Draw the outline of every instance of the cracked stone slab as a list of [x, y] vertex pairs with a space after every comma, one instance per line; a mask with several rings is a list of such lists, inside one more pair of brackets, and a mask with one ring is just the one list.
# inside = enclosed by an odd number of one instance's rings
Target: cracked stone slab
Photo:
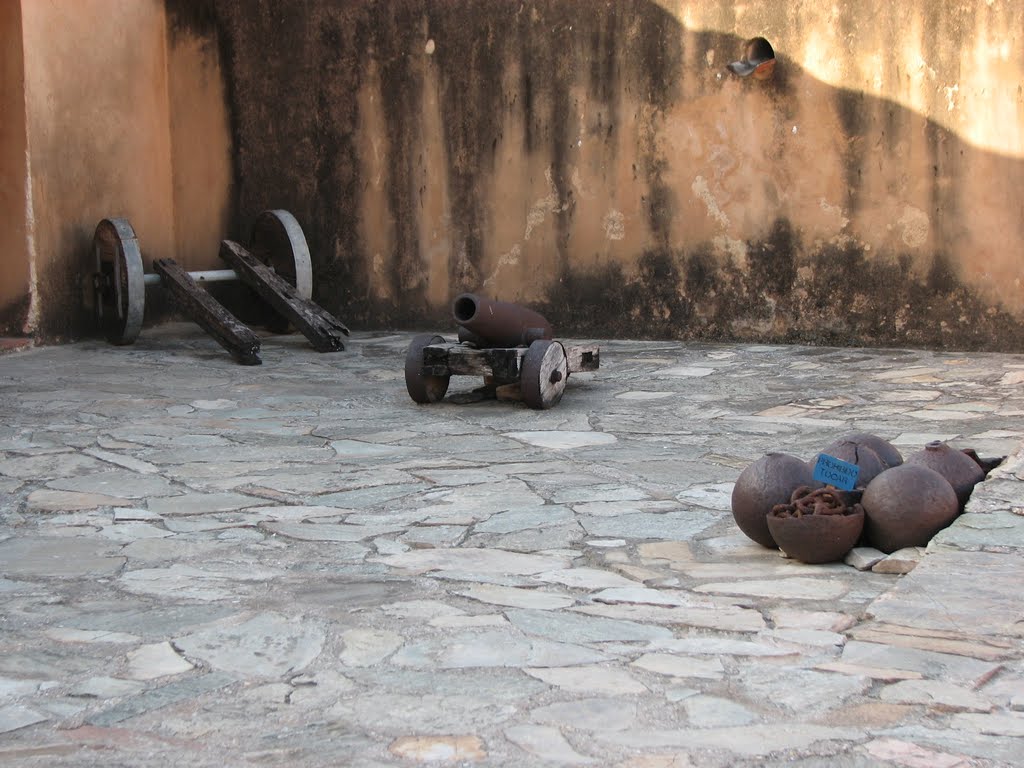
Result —
[[180, 493], [168, 480], [157, 475], [139, 473], [128, 470], [109, 470], [70, 478], [54, 480], [47, 483], [47, 487], [54, 490], [91, 494], [102, 494], [117, 498], [136, 499], [151, 497], [160, 497], [176, 495]]
[[483, 743], [478, 737], [471, 735], [450, 736], [445, 734], [434, 736], [403, 736], [392, 742], [388, 748], [391, 753], [403, 759], [430, 763], [441, 762], [448, 763], [457, 762], [464, 765], [468, 762], [475, 762], [485, 759], [487, 755]]
[[454, 591], [455, 594], [489, 604], [538, 610], [553, 610], [571, 606], [576, 600], [571, 596], [543, 591], [539, 589], [530, 589], [482, 584], [472, 586], [467, 589]]
[[598, 732], [595, 737], [600, 741], [634, 749], [678, 748], [691, 750], [702, 749], [721, 749], [747, 758], [766, 757], [772, 753], [787, 750], [808, 749], [818, 742], [827, 741], [850, 741], [862, 737], [858, 729], [822, 726], [803, 723], [797, 728], [782, 728], [772, 725], [756, 725], [722, 728], [665, 730], [634, 729], [627, 731]]
[[141, 569], [124, 573], [118, 581], [125, 590], [138, 594], [148, 594], [169, 597], [175, 599], [188, 599], [217, 601], [230, 598], [247, 582], [268, 582], [283, 574], [279, 570], [260, 567], [216, 570], [208, 570], [180, 564], [175, 564], [165, 568]]
[[239, 617], [176, 639], [174, 643], [188, 657], [202, 660], [212, 668], [245, 678], [275, 678], [290, 672], [301, 671], [314, 661], [322, 652], [326, 638], [325, 632], [318, 622], [310, 620], [299, 622], [277, 613], [265, 612], [243, 620]]
[[527, 575], [562, 569], [569, 565], [568, 558], [477, 548], [438, 550], [416, 550], [389, 556], [368, 559], [372, 562], [379, 562], [394, 568], [398, 568], [419, 574], [435, 571], [453, 571], [467, 573], [473, 572], [518, 575]]
[[611, 517], [595, 517], [585, 518], [580, 521], [589, 535], [614, 538], [674, 540], [681, 541], [693, 539], [724, 517], [693, 511], [679, 511], [680, 512], [622, 514]]
[[98, 509], [104, 507], [118, 507], [131, 506], [132, 502], [128, 499], [104, 494], [43, 489], [39, 489], [30, 493], [27, 499], [27, 507], [28, 511], [47, 512], [54, 512]]
[[190, 671], [195, 667], [180, 655], [168, 642], [154, 644], [144, 645], [127, 654], [128, 674], [133, 680], [146, 681], [162, 677], [175, 675]]
[[556, 525], [572, 521], [574, 517], [572, 510], [565, 506], [557, 505], [538, 506], [533, 509], [520, 509], [503, 511], [492, 515], [487, 519], [478, 523], [474, 527], [475, 533], [491, 533], [504, 534]]
[[200, 515], [219, 512], [230, 512], [243, 509], [262, 506], [266, 504], [266, 499], [234, 493], [188, 493], [164, 498], [153, 498], [148, 505], [149, 510], [161, 516], [181, 516]]
[[225, 687], [235, 682], [234, 678], [225, 674], [216, 672], [169, 683], [163, 686], [145, 691], [117, 704], [88, 716], [85, 721], [93, 726], [110, 727], [151, 711], [158, 710], [185, 701], [190, 701], [202, 695]]
[[919, 673], [929, 679], [940, 679], [974, 688], [992, 678], [1000, 668], [999, 664], [985, 662], [955, 655], [853, 640], [845, 645], [841, 659], [843, 663], [875, 668], [905, 670]]
[[754, 580], [703, 584], [694, 588], [698, 592], [705, 593], [785, 599], [820, 600], [834, 600], [843, 596], [849, 589], [850, 585], [848, 581], [823, 578], [816, 579], [797, 577], [772, 580]]
[[746, 707], [730, 700], [715, 696], [696, 695], [685, 699], [681, 702], [689, 724], [694, 727], [701, 728], [744, 726], [759, 720], [759, 715]]
[[590, 615], [636, 622], [683, 626], [700, 627], [722, 631], [743, 632], [761, 632], [767, 625], [760, 611], [728, 605], [703, 607], [685, 606], [669, 606], [621, 604], [609, 605], [594, 604], [577, 606], [573, 610]]
[[651, 626], [634, 622], [584, 615], [519, 609], [506, 610], [506, 616], [514, 626], [529, 634], [555, 640], [571, 638], [576, 642], [584, 643], [617, 641], [624, 642], [664, 641], [674, 638], [671, 630], [658, 626]]
[[614, 435], [600, 432], [574, 431], [527, 431], [506, 433], [505, 436], [514, 439], [542, 448], [553, 450], [568, 450], [613, 444], [618, 441]]
[[108, 554], [117, 549], [108, 542], [87, 540], [79, 538], [48, 538], [24, 537], [0, 542], [0, 572], [7, 576], [22, 577], [55, 577], [64, 578], [87, 577], [103, 577], [115, 575], [124, 567], [127, 558]]
[[585, 698], [564, 702], [558, 702], [533, 709], [530, 713], [530, 718], [536, 722], [553, 724], [579, 730], [605, 732], [626, 730], [632, 728], [637, 719], [637, 705], [633, 701], [611, 698]]
[[418, 642], [409, 643], [391, 657], [391, 663], [399, 666], [423, 669], [437, 666], [446, 669], [458, 669], [480, 667], [560, 667], [592, 664], [609, 660], [609, 655], [580, 645], [537, 638], [531, 639], [517, 636], [507, 631], [486, 630], [481, 632], [465, 632]]
[[883, 701], [907, 704], [921, 704], [941, 709], [945, 711], [989, 712], [995, 707], [988, 698], [964, 687], [954, 685], [938, 680], [907, 680], [888, 685], [879, 692], [879, 698]]
[[0, 734], [13, 732], [49, 720], [49, 716], [28, 707], [16, 704], [0, 707]]
[[270, 533], [293, 539], [306, 541], [341, 542], [358, 542], [373, 538], [387, 533], [403, 530], [403, 526], [371, 526], [323, 523], [299, 523], [264, 523], [259, 527]]
[[612, 695], [629, 695], [646, 693], [648, 688], [625, 670], [600, 666], [583, 666], [579, 667], [547, 668], [524, 668], [526, 673], [546, 683], [568, 691]]
[[[1024, 636], [1024, 611], [1021, 607], [1020, 586], [1024, 581], [1024, 557], [982, 552], [942, 552], [925, 557], [910, 575], [900, 580], [893, 588], [870, 605], [868, 613], [877, 620], [910, 627], [948, 631], [959, 631], [966, 628], [979, 635]], [[942, 611], [933, 610], [936, 605], [942, 605]]]
[[374, 666], [385, 659], [402, 646], [404, 640], [401, 635], [385, 630], [363, 629], [346, 630], [341, 635], [344, 647], [338, 658], [345, 666], [362, 667]]
[[550, 726], [528, 725], [517, 725], [506, 729], [504, 734], [511, 742], [526, 752], [545, 761], [565, 765], [595, 765], [598, 761], [580, 754], [572, 747], [558, 728]]
[[631, 664], [637, 668], [667, 676], [681, 678], [695, 678], [715, 680], [721, 679], [724, 674], [724, 667], [719, 659], [705, 659], [682, 656], [674, 654], [648, 653], [642, 655]]

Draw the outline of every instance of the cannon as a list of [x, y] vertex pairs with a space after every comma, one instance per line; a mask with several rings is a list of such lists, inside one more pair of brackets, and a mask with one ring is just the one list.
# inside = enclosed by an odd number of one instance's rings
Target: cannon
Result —
[[482, 375], [485, 383], [467, 399], [521, 400], [533, 409], [549, 409], [561, 401], [570, 373], [598, 370], [600, 362], [600, 348], [595, 345], [566, 345], [554, 339], [550, 323], [538, 313], [511, 303], [494, 301], [478, 295], [466, 293], [455, 298], [452, 310], [458, 329], [458, 342], [450, 342], [440, 335], [422, 334], [415, 337], [408, 348], [405, 363], [405, 379], [408, 393], [414, 402], [421, 404], [436, 403], [444, 399], [452, 375]]

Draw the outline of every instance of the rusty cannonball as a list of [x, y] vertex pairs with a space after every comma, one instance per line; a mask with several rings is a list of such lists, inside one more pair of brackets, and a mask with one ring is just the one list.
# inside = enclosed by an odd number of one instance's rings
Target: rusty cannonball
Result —
[[934, 441], [927, 444], [924, 449], [907, 457], [906, 463], [928, 467], [943, 476], [954, 489], [959, 503], [959, 510], [963, 509], [975, 485], [984, 479], [985, 473], [979, 464], [966, 454], [941, 441]]
[[732, 493], [731, 506], [736, 523], [745, 535], [765, 547], [774, 548], [778, 546], [768, 529], [767, 516], [775, 505], [788, 503], [794, 490], [801, 486], [817, 487], [821, 485], [813, 480], [813, 471], [803, 460], [787, 454], [774, 452], [767, 454], [744, 469], [738, 477]]
[[[858, 432], [848, 434], [839, 438], [834, 442], [850, 442], [870, 448], [880, 459], [885, 468], [889, 468], [903, 464], [903, 458], [898, 449], [886, 440], [874, 434]], [[829, 453], [828, 447], [822, 452]]]
[[[843, 439], [835, 441], [825, 448], [821, 453], [831, 456], [859, 467], [859, 471], [856, 484], [856, 488], [865, 488], [870, 481], [888, 467], [874, 450], [865, 444]], [[817, 462], [818, 455], [809, 462], [812, 472]]]
[[904, 464], [884, 471], [874, 478], [864, 491], [861, 502], [865, 514], [864, 535], [868, 544], [886, 553], [913, 546], [926, 546], [932, 537], [955, 519], [959, 511], [957, 496], [949, 482], [937, 472], [927, 467], [916, 464]]

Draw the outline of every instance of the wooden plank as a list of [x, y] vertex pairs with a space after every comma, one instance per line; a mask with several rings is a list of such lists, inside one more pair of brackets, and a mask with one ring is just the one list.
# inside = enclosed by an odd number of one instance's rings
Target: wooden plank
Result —
[[303, 333], [318, 352], [331, 352], [344, 350], [343, 336], [349, 335], [349, 330], [342, 322], [310, 300], [302, 298], [293, 286], [280, 277], [270, 268], [260, 262], [242, 246], [230, 240], [223, 240], [220, 249], [220, 256], [234, 268], [240, 279], [252, 288], [281, 315], [285, 317]]
[[220, 344], [238, 362], [245, 365], [257, 365], [261, 363], [259, 355], [260, 339], [253, 331], [241, 323], [208, 293], [198, 285], [188, 273], [172, 259], [156, 259], [153, 268], [163, 279], [163, 283], [175, 304]]
[[423, 375], [476, 375], [492, 378], [499, 383], [509, 383], [517, 381], [520, 375], [522, 359], [526, 352], [526, 347], [480, 349], [459, 343], [432, 344], [423, 349]]
[[564, 346], [568, 362], [568, 368], [569, 372], [593, 371], [599, 369], [600, 361], [600, 350], [599, 346], [594, 345], [590, 346]]

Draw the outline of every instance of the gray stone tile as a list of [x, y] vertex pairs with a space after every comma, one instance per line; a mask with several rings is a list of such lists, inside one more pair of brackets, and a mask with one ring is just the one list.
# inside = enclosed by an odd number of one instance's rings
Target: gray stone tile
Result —
[[967, 688], [950, 684], [939, 680], [908, 680], [891, 684], [879, 691], [879, 698], [883, 701], [910, 704], [919, 704], [937, 708], [943, 711], [978, 712], [987, 713], [993, 709], [993, 703], [987, 698]]
[[506, 729], [504, 733], [505, 737], [529, 754], [544, 761], [565, 765], [589, 765], [598, 764], [597, 760], [582, 755], [572, 748], [558, 728], [548, 726], [526, 725], [517, 725]]
[[549, 723], [578, 730], [603, 732], [629, 730], [634, 727], [637, 720], [637, 703], [626, 700], [611, 698], [586, 698], [554, 703], [533, 709], [530, 713], [531, 720], [541, 723]]
[[191, 701], [198, 697], [225, 687], [235, 682], [234, 678], [226, 674], [214, 672], [169, 683], [163, 686], [145, 691], [124, 701], [89, 715], [85, 720], [89, 724], [102, 727], [109, 727], [126, 721], [141, 715], [186, 701]]
[[855, 729], [830, 727], [803, 723], [799, 728], [780, 728], [774, 725], [753, 725], [723, 728], [667, 730], [651, 730], [638, 728], [627, 731], [597, 732], [596, 737], [599, 741], [634, 749], [646, 749], [673, 748], [691, 750], [724, 750], [746, 758], [764, 757], [781, 750], [803, 750], [811, 748], [816, 743], [826, 741], [849, 741], [859, 739], [862, 734]]
[[988, 680], [999, 669], [999, 665], [955, 655], [858, 641], [849, 641], [843, 650], [842, 662], [878, 668], [891, 668], [917, 672], [929, 679], [945, 680], [953, 684], [974, 687]]
[[257, 497], [231, 493], [202, 494], [194, 493], [187, 493], [181, 495], [165, 498], [156, 498], [151, 500], [148, 505], [148, 509], [163, 517], [172, 516], [204, 515], [209, 513], [226, 512], [265, 505], [267, 500]]
[[601, 666], [583, 666], [579, 667], [551, 668], [528, 668], [523, 671], [544, 682], [564, 690], [585, 693], [614, 695], [644, 694], [649, 689], [627, 671]]
[[182, 492], [162, 477], [119, 469], [85, 474], [70, 478], [52, 480], [46, 484], [49, 489], [80, 493], [109, 495], [117, 498], [136, 499], [177, 495]]
[[672, 631], [662, 627], [650, 626], [633, 622], [582, 615], [520, 609], [512, 609], [505, 612], [511, 623], [524, 632], [556, 641], [571, 638], [576, 642], [587, 643], [616, 642], [640, 642], [672, 639]]
[[125, 566], [126, 558], [112, 555], [118, 549], [112, 542], [96, 541], [81, 539], [24, 537], [0, 542], [0, 572], [6, 576], [21, 577], [57, 577], [64, 578], [113, 576]]
[[[928, 555], [909, 576], [899, 581], [889, 592], [871, 604], [870, 614], [878, 620], [909, 627], [953, 631], [968, 627], [973, 632], [984, 635], [1020, 635], [1020, 599], [1016, 593], [1024, 579], [1024, 558], [993, 553], [973, 552], [942, 552]], [[934, 605], [942, 605], [942, 611], [932, 610]]]
[[682, 707], [686, 714], [687, 720], [691, 726], [699, 728], [717, 728], [743, 726], [759, 721], [759, 716], [748, 708], [730, 700], [714, 696], [696, 695], [683, 700]]
[[633, 539], [690, 540], [709, 528], [720, 519], [701, 511], [682, 511], [678, 512], [625, 514], [612, 517], [585, 517], [579, 521], [589, 535], [594, 536]]
[[22, 705], [15, 704], [0, 707], [0, 734], [13, 732], [24, 728], [44, 722], [50, 719], [47, 715]]
[[273, 678], [303, 670], [319, 656], [324, 646], [326, 635], [319, 623], [311, 620], [300, 622], [281, 614], [266, 612], [248, 618], [240, 617], [175, 639], [174, 643], [187, 657], [200, 660], [214, 669], [229, 673], [238, 678]]

